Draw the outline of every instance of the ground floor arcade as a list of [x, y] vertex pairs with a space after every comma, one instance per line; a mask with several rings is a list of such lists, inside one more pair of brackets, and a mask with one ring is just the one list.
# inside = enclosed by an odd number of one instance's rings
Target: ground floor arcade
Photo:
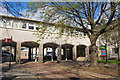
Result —
[[[38, 62], [53, 61], [69, 60], [80, 60], [87, 59], [89, 56], [89, 47], [85, 45], [81, 44], [83, 45], [78, 45], [66, 44], [68, 43], [64, 44], [60, 44], [49, 42], [43, 43], [45, 44], [41, 43], [37, 43], [32, 41], [20, 42], [14, 42], [14, 41], [10, 43], [5, 43], [2, 39], [2, 47], [11, 46], [12, 52], [14, 55], [14, 60], [18, 63], [20, 63], [21, 59], [23, 56], [27, 56], [27, 59], [30, 60], [34, 59]], [[22, 47], [27, 48], [27, 54], [23, 55], [23, 53], [26, 51], [22, 50], [24, 48]]]

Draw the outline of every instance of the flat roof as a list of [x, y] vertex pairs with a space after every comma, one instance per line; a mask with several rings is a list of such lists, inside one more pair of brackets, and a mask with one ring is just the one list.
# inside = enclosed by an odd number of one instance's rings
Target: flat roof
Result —
[[[41, 21], [29, 19], [25, 18], [17, 17], [12, 16], [0, 15], [1, 17], [8, 18], [16, 19], [21, 20], [29, 21], [39, 23], [51, 25], [54, 26], [58, 24], [53, 23], [49, 23]], [[70, 26], [62, 25], [60, 26], [63, 26], [71, 28], [76, 28], [74, 29], [79, 30], [83, 32], [85, 31], [82, 29], [82, 28]], [[60, 25], [60, 24], [59, 23], [59, 25]], [[88, 28], [88, 30], [89, 30], [89, 29]]]
[[10, 18], [15, 19], [28, 21], [40, 23], [52, 25], [56, 25], [55, 24], [51, 23], [49, 23], [41, 21], [30, 19], [19, 17], [12, 16], [0, 15], [2, 17], [6, 18]]

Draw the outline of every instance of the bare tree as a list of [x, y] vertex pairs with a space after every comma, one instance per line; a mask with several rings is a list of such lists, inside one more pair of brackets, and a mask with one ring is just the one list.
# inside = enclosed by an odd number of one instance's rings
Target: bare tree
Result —
[[[42, 3], [43, 2], [37, 3], [39, 2], [35, 3], [36, 2], [32, 3], [27, 3], [30, 5], [27, 7], [29, 11], [35, 13], [36, 11], [40, 11], [40, 17], [44, 20], [42, 21], [49, 22], [53, 22], [55, 25], [56, 26], [61, 28], [61, 32], [62, 31], [63, 31], [62, 29], [66, 29], [63, 27], [66, 27], [72, 29], [79, 29], [79, 28], [83, 30], [85, 34], [89, 37], [91, 44], [92, 53], [91, 56], [91, 66], [96, 66], [97, 64], [97, 52], [96, 42], [98, 38], [100, 35], [113, 29], [119, 25], [119, 17], [116, 17], [118, 9], [119, 8], [117, 8], [120, 3], [118, 2], [64, 2], [60, 3], [56, 2]], [[72, 24], [72, 28], [71, 26]]]
[[[77, 27], [78, 28], [82, 28], [84, 31], [88, 36], [90, 40], [91, 44], [92, 52], [91, 57], [91, 66], [96, 66], [97, 64], [97, 55], [96, 42], [98, 38], [100, 35], [113, 29], [118, 26], [119, 20], [119, 19], [120, 18], [116, 17], [117, 13], [117, 7], [119, 4], [120, 3], [108, 2], [69, 2], [57, 3], [54, 2], [50, 3], [42, 3], [43, 4], [41, 7], [41, 3], [29, 3], [31, 5], [27, 8], [31, 9], [34, 8], [34, 10], [42, 9], [43, 10], [39, 12], [42, 14], [42, 12], [44, 16], [41, 17], [45, 19], [44, 20], [48, 22], [49, 21], [52, 19], [57, 21], [54, 23], [59, 24], [63, 27], [64, 26], [69, 24], [65, 23], [68, 22], [72, 21], [74, 22], [70, 24], [72, 24], [74, 23], [78, 25], [74, 26], [73, 27], [73, 28]], [[54, 15], [63, 15], [65, 16], [61, 18], [63, 19], [58, 20], [59, 19], [58, 18], [54, 19], [53, 18], [57, 17]], [[46, 11], [46, 8], [50, 8], [48, 9]]]

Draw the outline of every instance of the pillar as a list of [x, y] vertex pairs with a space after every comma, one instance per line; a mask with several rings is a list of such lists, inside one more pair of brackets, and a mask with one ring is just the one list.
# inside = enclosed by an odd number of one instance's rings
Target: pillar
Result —
[[34, 54], [33, 53], [33, 49], [35, 48], [31, 48], [31, 58], [33, 59]]
[[65, 48], [63, 48], [63, 60], [65, 60], [66, 56], [65, 52]]
[[21, 42], [17, 42], [16, 51], [16, 64], [20, 64], [21, 56]]
[[61, 48], [62, 50], [61, 45], [59, 45], [58, 48], [57, 59], [58, 62], [62, 61], [61, 60]]
[[48, 49], [46, 46], [46, 56], [44, 51], [45, 61], [47, 61], [47, 57]]
[[55, 59], [55, 48], [52, 48], [52, 61], [56, 60]]
[[75, 60], [76, 62], [77, 58], [77, 47], [78, 46], [74, 45], [73, 50], [73, 60]]
[[29, 48], [28, 60], [31, 60], [31, 48]]
[[37, 62], [37, 47], [34, 49], [36, 49], [35, 52], [35, 62]]
[[67, 48], [65, 48], [65, 60], [67, 60]]
[[85, 49], [85, 58], [86, 56], [88, 61], [89, 57], [89, 47], [88, 45]]
[[88, 45], [85, 49], [85, 57], [89, 57], [89, 47]]
[[57, 48], [53, 48], [53, 52], [54, 56], [53, 54], [53, 60], [56, 60], [56, 51], [55, 53], [56, 49]]
[[43, 63], [43, 44], [40, 44], [39, 47], [38, 60], [39, 63]]
[[72, 51], [73, 53], [72, 48], [71, 46], [69, 49], [70, 56], [70, 60], [73, 60], [73, 56]]
[[51, 60], [52, 62], [53, 60], [53, 47], [52, 49]]

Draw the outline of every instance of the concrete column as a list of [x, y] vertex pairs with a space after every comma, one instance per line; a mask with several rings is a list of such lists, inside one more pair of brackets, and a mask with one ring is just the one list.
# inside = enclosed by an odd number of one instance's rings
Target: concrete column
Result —
[[88, 45], [85, 49], [85, 58], [86, 56], [88, 61], [89, 59], [89, 47]]
[[21, 42], [17, 42], [16, 51], [16, 64], [20, 64], [21, 56]]
[[61, 45], [59, 45], [58, 48], [57, 59], [58, 62], [62, 61], [61, 60], [61, 48], [62, 50]]
[[46, 56], [47, 54], [48, 48], [46, 48]]
[[53, 51], [53, 47], [52, 50], [51, 61], [53, 61], [53, 56], [54, 52]]
[[35, 52], [36, 50], [35, 54], [35, 57], [37, 57], [37, 56], [37, 46]]
[[37, 47], [34, 49], [36, 49], [35, 52], [35, 62], [37, 62]]
[[31, 60], [31, 48], [29, 48], [28, 60]]
[[89, 47], [88, 45], [85, 49], [85, 57], [89, 57]]
[[74, 45], [73, 50], [73, 60], [77, 60], [77, 47], [78, 46]]
[[38, 61], [39, 63], [43, 63], [43, 44], [39, 44], [39, 50], [38, 57]]
[[53, 48], [53, 60], [55, 60], [55, 52], [56, 48]]
[[34, 22], [34, 30], [36, 30], [36, 24]]
[[33, 49], [35, 48], [31, 48], [31, 59], [33, 59]]
[[69, 51], [71, 52], [69, 52], [70, 54], [70, 60], [73, 60], [73, 58], [72, 55], [73, 57], [72, 51], [73, 53], [72, 48], [72, 46]]
[[26, 26], [27, 31], [29, 28], [29, 23], [27, 21]]
[[52, 48], [52, 54], [51, 61], [54, 61], [55, 59], [55, 48]]
[[67, 48], [65, 48], [65, 60], [67, 60]]
[[65, 60], [66, 56], [65, 52], [65, 48], [63, 48], [63, 60]]

